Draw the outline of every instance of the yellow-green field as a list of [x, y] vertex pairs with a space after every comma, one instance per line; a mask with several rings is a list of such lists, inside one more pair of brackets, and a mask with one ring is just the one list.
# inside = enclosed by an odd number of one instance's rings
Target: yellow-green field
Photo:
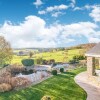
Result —
[[[81, 49], [74, 49], [72, 50], [68, 50], [68, 52], [64, 51], [60, 51], [50, 52], [46, 52], [35, 54], [33, 55], [32, 59], [37, 59], [41, 57], [43, 58], [41, 59], [46, 59], [47, 60], [51, 59], [55, 59], [56, 62], [66, 62], [72, 59], [73, 56], [78, 55], [81, 53], [79, 52], [83, 50]], [[29, 56], [18, 56], [14, 55], [11, 63], [13, 64], [16, 63], [21, 64], [21, 60], [24, 59], [29, 58]]]

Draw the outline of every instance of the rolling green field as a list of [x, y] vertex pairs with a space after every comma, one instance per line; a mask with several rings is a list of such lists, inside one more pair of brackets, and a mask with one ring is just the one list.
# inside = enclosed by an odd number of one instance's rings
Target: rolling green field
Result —
[[86, 100], [87, 95], [85, 91], [76, 84], [74, 80], [75, 75], [81, 72], [87, 70], [84, 68], [80, 68], [67, 72], [60, 74], [59, 74], [56, 76], [54, 76], [46, 80], [41, 83], [38, 84], [34, 86], [31, 86], [25, 89], [17, 91], [13, 91], [2, 93], [0, 93], [0, 100], [41, 100], [41, 98], [45, 95], [49, 95], [52, 99], [53, 100]]
[[[51, 59], [55, 59], [56, 62], [67, 62], [72, 59], [73, 56], [78, 55], [79, 55], [80, 51], [82, 51], [82, 49], [74, 49], [72, 50], [68, 50], [68, 52], [64, 51], [60, 51], [50, 52], [46, 52], [35, 54], [34, 54], [32, 58], [34, 59], [38, 59], [38, 58], [42, 57], [42, 59], [50, 60]], [[21, 60], [24, 59], [29, 58], [29, 56], [18, 56], [14, 55], [12, 61], [11, 62], [12, 64], [16, 63], [21, 64]]]

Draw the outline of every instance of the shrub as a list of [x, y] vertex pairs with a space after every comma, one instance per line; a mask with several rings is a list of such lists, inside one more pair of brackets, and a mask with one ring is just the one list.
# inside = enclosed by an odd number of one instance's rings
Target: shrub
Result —
[[31, 68], [29, 71], [29, 74], [32, 74], [33, 72], [33, 70]]
[[6, 78], [11, 78], [12, 76], [10, 72], [7, 71], [5, 72], [1, 75], [0, 74], [0, 79], [1, 77]]
[[82, 55], [76, 55], [78, 56], [74, 56], [73, 59], [74, 60], [79, 61], [80, 60], [84, 60], [86, 58]]
[[50, 96], [43, 96], [41, 100], [51, 100]]
[[34, 64], [34, 60], [32, 59], [23, 59], [22, 62], [23, 65], [26, 66], [32, 66]]
[[9, 66], [9, 64], [4, 64], [3, 67], [5, 67]]
[[11, 74], [15, 75], [20, 73], [25, 70], [25, 68], [19, 65], [15, 64], [13, 65], [12, 65], [10, 69], [11, 73]]
[[27, 86], [32, 83], [31, 82], [31, 81], [26, 78], [18, 77], [17, 77], [13, 79], [12, 85], [15, 89], [20, 88], [22, 88]]
[[46, 60], [42, 60], [42, 64], [47, 64], [49, 62]]
[[58, 63], [53, 63], [52, 67], [53, 66], [56, 66], [57, 64]]
[[38, 58], [37, 60], [36, 58], [36, 63], [38, 64], [42, 64], [42, 60], [44, 60], [42, 58]]
[[52, 70], [52, 74], [54, 75], [57, 75], [57, 70]]
[[60, 71], [61, 73], [64, 72], [64, 68], [60, 68]]
[[12, 79], [13, 78], [9, 77], [5, 76], [7, 77], [0, 77], [0, 84], [4, 83], [11, 84]]
[[25, 70], [21, 72], [22, 74], [26, 75], [34, 73], [35, 72], [31, 69], [29, 70]]
[[[76, 63], [76, 60], [72, 59], [74, 60], [70, 60], [69, 63], [72, 64]], [[78, 61], [77, 60], [77, 62], [78, 62]]]
[[0, 92], [10, 91], [12, 88], [12, 86], [11, 85], [6, 83], [2, 83], [1, 85], [0, 83]]
[[49, 63], [50, 62], [49, 64], [54, 64], [55, 62], [55, 60], [54, 59], [50, 59]]

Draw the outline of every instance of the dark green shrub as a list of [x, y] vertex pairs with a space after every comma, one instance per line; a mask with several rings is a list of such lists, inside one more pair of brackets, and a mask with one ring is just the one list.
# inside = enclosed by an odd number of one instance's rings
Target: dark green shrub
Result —
[[63, 73], [64, 72], [64, 68], [60, 68], [60, 72]]
[[50, 59], [49, 62], [49, 64], [54, 64], [55, 62], [55, 60], [54, 59]]
[[[76, 62], [76, 60], [72, 59], [74, 60], [70, 60], [69, 63], [71, 64], [75, 64]], [[77, 62], [78, 64], [78, 61]]]
[[23, 59], [22, 62], [23, 65], [26, 66], [32, 66], [34, 64], [34, 60], [32, 59]]
[[58, 63], [53, 63], [52, 67], [53, 66], [56, 66], [57, 64]]
[[29, 73], [32, 74], [33, 72], [32, 68], [31, 70], [30, 68]]
[[9, 64], [4, 64], [3, 67], [5, 67], [9, 66]]
[[80, 55], [79, 58], [79, 60], [85, 60], [86, 58], [82, 55]]
[[54, 75], [57, 75], [57, 70], [52, 70], [52, 74]]
[[42, 64], [42, 60], [44, 60], [42, 58], [38, 58], [37, 60], [36, 58], [36, 63], [38, 64]]
[[42, 64], [47, 65], [48, 61], [44, 59], [43, 61], [42, 59]]
[[87, 59], [82, 55], [76, 55], [78, 56], [74, 56], [73, 59], [73, 60], [77, 60], [76, 61]]

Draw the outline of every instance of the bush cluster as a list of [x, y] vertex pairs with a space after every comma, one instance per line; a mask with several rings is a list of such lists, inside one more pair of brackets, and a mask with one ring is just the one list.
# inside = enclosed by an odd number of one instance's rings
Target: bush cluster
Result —
[[15, 64], [11, 66], [10, 71], [12, 75], [15, 75], [21, 73], [23, 71], [24, 71], [25, 68], [21, 66], [19, 66]]
[[22, 71], [22, 74], [29, 75], [27, 74], [32, 74], [33, 72], [33, 70], [31, 68], [30, 70], [26, 70]]
[[74, 56], [73, 59], [76, 60], [84, 60], [86, 58], [82, 55], [76, 55], [78, 56]]
[[0, 83], [0, 92], [4, 92], [9, 91], [13, 88], [12, 87], [11, 85], [6, 83], [2, 83], [1, 85]]
[[49, 64], [54, 64], [55, 62], [55, 60], [53, 59], [47, 60], [43, 59], [42, 62], [42, 64], [48, 65]]
[[13, 85], [14, 89], [26, 87], [27, 85], [31, 83], [28, 79], [20, 77], [16, 77], [18, 78], [15, 78], [14, 83]]
[[60, 68], [60, 72], [63, 73], [64, 72], [64, 68]]
[[76, 55], [78, 56], [74, 56], [72, 60], [69, 61], [69, 63], [74, 64], [75, 63], [79, 63], [79, 60], [85, 60], [87, 58], [82, 55]]
[[52, 70], [52, 74], [54, 75], [57, 75], [57, 70]]
[[9, 90], [20, 88], [26, 87], [27, 85], [31, 83], [28, 79], [19, 77], [12, 77], [10, 78], [0, 77], [0, 92], [11, 91]]

